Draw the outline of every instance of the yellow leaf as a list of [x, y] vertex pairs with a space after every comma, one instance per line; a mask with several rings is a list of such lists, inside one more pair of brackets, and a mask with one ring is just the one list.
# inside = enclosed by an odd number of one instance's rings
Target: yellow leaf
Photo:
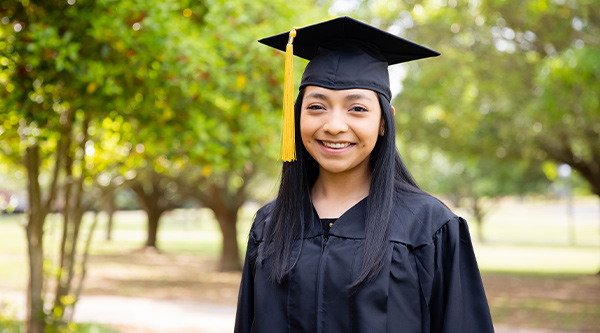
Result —
[[87, 92], [90, 94], [94, 93], [95, 92], [97, 88], [97, 84], [94, 82], [92, 82], [88, 84], [87, 88]]
[[546, 161], [542, 166], [542, 170], [548, 179], [552, 181], [557, 179], [558, 175], [558, 171], [556, 166], [557, 165], [552, 162]]
[[59, 317], [61, 316], [63, 312], [61, 308], [57, 306], [55, 308], [54, 306], [53, 312], [55, 317]]
[[121, 40], [120, 40], [116, 42], [116, 48], [117, 50], [122, 52], [125, 48], [125, 43]]
[[171, 119], [172, 117], [172, 112], [171, 108], [168, 107], [163, 110], [162, 120], [165, 121], [167, 121]]
[[208, 177], [211, 173], [212, 171], [210, 166], [204, 166], [202, 170], [202, 174], [204, 177]]
[[237, 78], [237, 85], [238, 89], [242, 89], [246, 86], [247, 80], [246, 76], [242, 74], [239, 74]]
[[105, 118], [102, 123], [103, 128], [108, 129], [110, 129], [112, 126], [112, 120], [109, 118]]
[[75, 303], [76, 300], [74, 296], [72, 295], [64, 295], [66, 296], [61, 296], [60, 300], [63, 305], [70, 305], [74, 303]]

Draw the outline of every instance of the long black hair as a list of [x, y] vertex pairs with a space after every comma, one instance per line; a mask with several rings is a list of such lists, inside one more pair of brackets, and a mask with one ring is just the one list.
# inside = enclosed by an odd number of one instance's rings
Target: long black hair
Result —
[[[372, 174], [369, 192], [366, 203], [367, 207], [365, 230], [365, 242], [362, 266], [358, 276], [347, 288], [352, 294], [364, 284], [374, 280], [382, 269], [390, 233], [393, 208], [398, 194], [403, 191], [417, 192], [421, 191], [401, 159], [395, 144], [395, 125], [393, 111], [389, 101], [383, 95], [377, 94], [385, 127], [385, 134], [379, 137], [371, 154], [369, 162]], [[291, 258], [294, 239], [302, 240], [306, 223], [314, 222], [311, 216], [304, 216], [307, 206], [312, 205], [310, 193], [319, 173], [319, 165], [303, 145], [300, 133], [300, 118], [304, 89], [301, 89], [294, 105], [295, 117], [296, 162], [283, 162], [279, 192], [271, 212], [263, 243], [259, 246], [258, 263], [269, 257], [268, 276], [271, 281], [281, 283], [295, 264], [301, 252], [301, 244], [296, 258]]]

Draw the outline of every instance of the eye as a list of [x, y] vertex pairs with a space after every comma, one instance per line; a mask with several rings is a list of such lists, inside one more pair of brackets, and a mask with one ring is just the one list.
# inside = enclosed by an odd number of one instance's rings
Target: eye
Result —
[[307, 109], [312, 110], [324, 110], [324, 108], [320, 105], [311, 105], [307, 107]]
[[357, 112], [366, 112], [369, 111], [365, 108], [360, 106], [355, 106], [350, 109], [350, 111]]

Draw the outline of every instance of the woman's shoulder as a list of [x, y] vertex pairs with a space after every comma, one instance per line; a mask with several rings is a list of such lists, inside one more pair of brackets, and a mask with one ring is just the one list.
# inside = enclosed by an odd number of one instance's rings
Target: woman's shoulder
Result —
[[402, 191], [397, 193], [391, 235], [393, 240], [407, 244], [416, 247], [431, 243], [434, 235], [445, 224], [459, 219], [445, 204], [435, 197], [425, 192], [414, 192]]
[[271, 218], [271, 212], [273, 211], [275, 204], [275, 200], [273, 200], [261, 207], [256, 213], [251, 227], [250, 236], [257, 241], [263, 241], [264, 233], [268, 225]]

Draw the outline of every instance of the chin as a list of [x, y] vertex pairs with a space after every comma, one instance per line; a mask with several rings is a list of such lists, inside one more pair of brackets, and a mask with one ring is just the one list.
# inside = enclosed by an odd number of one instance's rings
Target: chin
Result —
[[322, 163], [324, 164], [319, 164], [321, 169], [322, 169], [330, 173], [334, 173], [334, 174], [346, 172], [351, 170], [355, 168], [355, 166], [341, 165], [337, 165], [330, 163]]

